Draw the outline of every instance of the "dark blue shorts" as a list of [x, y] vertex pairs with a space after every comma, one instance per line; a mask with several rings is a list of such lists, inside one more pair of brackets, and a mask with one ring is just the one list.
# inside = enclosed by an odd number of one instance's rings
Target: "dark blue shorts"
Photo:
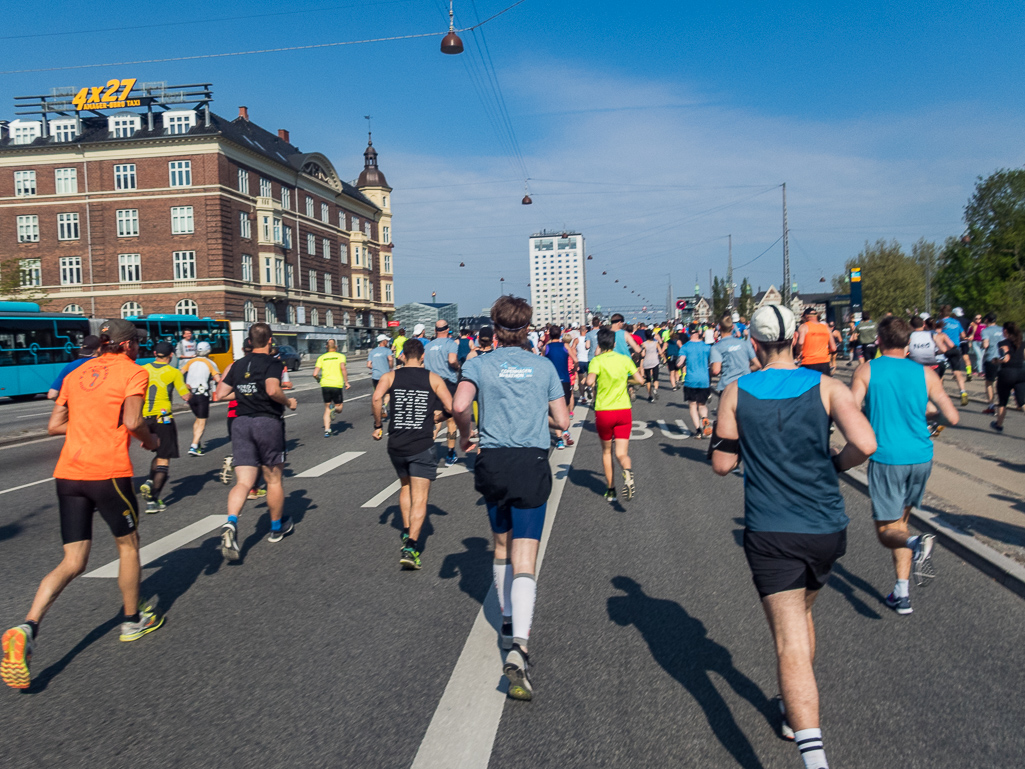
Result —
[[524, 509], [510, 506], [502, 507], [493, 504], [487, 506], [492, 531], [496, 533], [505, 533], [512, 530], [514, 539], [529, 539], [540, 540], [544, 526], [547, 503], [536, 508]]

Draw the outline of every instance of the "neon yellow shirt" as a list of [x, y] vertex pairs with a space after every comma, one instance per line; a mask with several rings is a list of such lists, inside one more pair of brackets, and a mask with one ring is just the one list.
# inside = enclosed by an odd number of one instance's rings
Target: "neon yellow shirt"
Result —
[[613, 351], [608, 351], [598, 355], [589, 362], [587, 374], [596, 374], [596, 388], [595, 411], [631, 409], [631, 404], [626, 383], [638, 369], [629, 357]]
[[190, 394], [180, 371], [169, 364], [149, 363], [141, 367], [146, 370], [149, 378], [143, 409], [143, 416], [147, 417], [158, 416], [163, 411], [172, 412], [171, 395], [172, 388], [177, 390], [183, 398]]
[[318, 357], [315, 365], [321, 372], [320, 387], [340, 388], [345, 387], [341, 369], [346, 364], [346, 355], [336, 352], [327, 352]]
[[392, 344], [392, 350], [395, 356], [402, 354], [404, 345], [407, 340], [407, 337], [400, 335], [395, 338]]

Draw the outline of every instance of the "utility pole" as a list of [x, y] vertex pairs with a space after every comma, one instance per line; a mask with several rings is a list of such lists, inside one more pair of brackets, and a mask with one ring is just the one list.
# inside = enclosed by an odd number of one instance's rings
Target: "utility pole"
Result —
[[786, 198], [786, 183], [782, 183], [782, 190], [783, 212], [783, 264], [784, 270], [782, 291], [781, 292], [784, 304], [789, 306], [791, 299], [791, 285], [789, 251], [787, 211]]
[[924, 267], [925, 271], [925, 312], [932, 314], [931, 267], [931, 254], [927, 253], [925, 255], [925, 263]]
[[731, 233], [728, 237], [729, 248], [728, 246], [728, 271], [727, 278], [728, 300], [727, 309], [732, 309], [734, 294], [733, 288], [732, 247], [732, 236]]

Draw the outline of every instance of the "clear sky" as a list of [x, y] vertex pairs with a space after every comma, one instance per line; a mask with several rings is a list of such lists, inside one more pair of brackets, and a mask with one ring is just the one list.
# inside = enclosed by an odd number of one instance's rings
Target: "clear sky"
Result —
[[[907, 247], [920, 238], [938, 241], [961, 232], [961, 213], [977, 176], [1025, 163], [1025, 59], [1021, 55], [1025, 18], [1020, 0], [962, 3], [679, 2], [627, 3], [598, 0], [528, 0], [464, 37], [466, 53], [453, 57], [440, 55], [438, 37], [212, 59], [0, 75], [0, 116], [13, 118], [13, 96], [45, 92], [55, 86], [97, 85], [113, 77], [214, 84], [214, 111], [231, 118], [244, 103], [254, 121], [271, 130], [289, 128], [293, 144], [330, 156], [343, 178], [355, 179], [362, 167], [367, 114], [371, 114], [381, 167], [393, 188], [396, 300], [458, 300], [461, 314], [475, 313], [495, 299], [504, 276], [506, 291], [527, 295], [527, 236], [540, 228], [580, 230], [588, 240], [588, 304], [605, 308], [664, 304], [671, 275], [674, 293], [709, 292], [709, 271], [725, 276], [728, 234], [732, 234], [736, 283], [746, 276], [756, 288], [781, 283], [781, 182], [787, 182], [792, 270], [801, 290], [816, 290], [869, 240], [896, 238]], [[15, 4], [5, 9], [3, 70], [30, 69], [294, 46], [445, 31], [448, 10], [440, 0], [301, 0], [255, 3], [92, 0], [87, 6], [58, 0], [45, 5]], [[455, 0], [456, 27], [466, 27], [499, 11], [514, 0]], [[526, 176], [534, 206], [521, 206]]]

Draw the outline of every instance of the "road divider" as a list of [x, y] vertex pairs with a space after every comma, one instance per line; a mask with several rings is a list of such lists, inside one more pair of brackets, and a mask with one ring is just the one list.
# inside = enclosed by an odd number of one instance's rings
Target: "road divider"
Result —
[[299, 478], [314, 478], [322, 476], [331, 471], [365, 454], [365, 451], [352, 451], [350, 452], [345, 452], [333, 458], [315, 466], [295, 476]]

